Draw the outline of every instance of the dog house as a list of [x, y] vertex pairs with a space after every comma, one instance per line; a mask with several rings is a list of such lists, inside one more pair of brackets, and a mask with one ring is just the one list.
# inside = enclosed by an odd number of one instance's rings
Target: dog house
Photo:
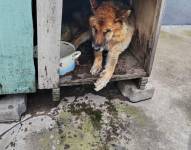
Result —
[[[63, 76], [59, 76], [58, 71], [60, 58], [61, 28], [63, 25], [62, 19], [62, 14], [70, 16], [73, 10], [72, 8], [70, 14], [64, 14], [65, 8], [69, 9], [72, 7], [68, 5], [74, 5], [75, 1], [65, 3], [69, 0], [37, 0], [36, 4], [37, 8], [37, 22], [38, 64], [38, 89], [53, 89], [53, 94], [54, 100], [59, 99], [59, 90], [60, 86], [70, 86], [84, 84], [89, 84], [94, 82], [97, 78], [90, 74], [90, 69], [92, 64], [91, 59], [91, 54], [87, 56], [87, 53], [82, 54], [79, 64], [76, 69], [72, 72]], [[139, 80], [139, 88], [143, 88], [147, 82], [148, 77], [150, 76], [153, 64], [155, 53], [157, 43], [160, 30], [161, 20], [163, 12], [165, 0], [123, 0], [124, 4], [126, 2], [130, 4], [133, 9], [136, 19], [136, 31], [130, 46], [120, 57], [114, 74], [111, 81], [115, 81], [137, 79]], [[81, 0], [80, 7], [87, 6], [89, 5], [89, 0]]]

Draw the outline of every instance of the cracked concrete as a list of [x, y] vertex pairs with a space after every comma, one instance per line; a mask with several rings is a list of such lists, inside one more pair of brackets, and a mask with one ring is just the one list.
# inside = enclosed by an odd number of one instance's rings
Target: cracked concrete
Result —
[[191, 27], [187, 26], [183, 27], [163, 27], [161, 34], [151, 79], [153, 85], [156, 89], [153, 99], [148, 101], [134, 104], [127, 102], [125, 98], [121, 96], [116, 87], [115, 83], [110, 85], [105, 89], [98, 93], [94, 92], [91, 86], [68, 87], [62, 89], [63, 93], [63, 99], [60, 104], [51, 102], [51, 96], [49, 91], [42, 92], [29, 96], [28, 111], [20, 123], [4, 124], [0, 124], [0, 150], [7, 150], [60, 150], [64, 149], [81, 150], [91, 149], [102, 150], [127, 150], [191, 150], [191, 71]]

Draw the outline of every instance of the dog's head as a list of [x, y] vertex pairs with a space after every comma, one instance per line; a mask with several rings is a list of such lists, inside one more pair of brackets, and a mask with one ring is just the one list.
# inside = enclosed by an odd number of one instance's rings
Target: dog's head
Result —
[[93, 39], [92, 44], [93, 48], [97, 51], [101, 51], [105, 49], [107, 44], [108, 43], [112, 40], [113, 36], [116, 32], [116, 31], [121, 29], [122, 27], [122, 23], [124, 18], [126, 18], [130, 15], [131, 11], [129, 10], [121, 10], [113, 4], [108, 2], [103, 3], [99, 6], [97, 5], [96, 0], [90, 0], [93, 16], [90, 17], [89, 21], [90, 27], [92, 31], [92, 37]]

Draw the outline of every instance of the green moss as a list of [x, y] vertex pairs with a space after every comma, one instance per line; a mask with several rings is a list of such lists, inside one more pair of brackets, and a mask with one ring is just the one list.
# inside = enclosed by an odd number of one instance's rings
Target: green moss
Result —
[[70, 149], [73, 150], [87, 150], [92, 148], [93, 146], [98, 147], [100, 144], [101, 146], [100, 140], [96, 134], [95, 131], [92, 130], [92, 126], [89, 125], [91, 124], [85, 124], [84, 123], [82, 131], [81, 129], [69, 128], [68, 127], [64, 129], [68, 132], [62, 134], [64, 134], [64, 143], [65, 143], [70, 146]]
[[57, 119], [58, 121], [59, 122], [66, 125], [71, 123], [72, 119], [71, 121], [72, 115], [72, 113], [64, 111], [62, 111], [59, 115]]
[[[147, 119], [143, 112], [139, 109], [133, 106], [128, 105], [124, 102], [116, 101], [107, 101], [104, 105], [104, 107], [100, 107], [100, 109], [92, 108], [89, 104], [81, 103], [73, 103], [68, 106], [67, 105], [67, 109], [63, 109], [59, 114], [59, 115], [56, 119], [57, 126], [55, 126], [55, 129], [40, 136], [41, 137], [39, 141], [42, 148], [47, 150], [52, 149], [53, 144], [57, 150], [69, 149], [72, 150], [86, 150], [93, 149], [97, 150], [101, 149], [106, 150], [111, 148], [113, 144], [118, 142], [120, 137], [118, 131], [123, 131], [127, 130], [128, 121], [121, 118], [121, 114], [124, 114], [135, 120], [139, 124], [144, 125]], [[112, 117], [108, 121], [107, 126], [112, 128], [112, 130], [106, 132], [106, 137], [103, 141], [103, 134], [99, 131], [103, 131], [101, 127], [103, 122], [102, 114], [105, 109], [106, 106], [107, 110]], [[51, 134], [55, 138], [50, 139]], [[111, 138], [111, 134], [114, 138]], [[101, 108], [104, 108], [103, 111]], [[56, 142], [59, 141], [59, 144]]]
[[147, 118], [143, 111], [138, 108], [134, 106], [128, 105], [124, 103], [116, 103], [115, 105], [116, 109], [119, 114], [121, 113], [125, 113], [127, 115], [131, 118], [135, 119], [135, 121], [136, 121], [141, 125], [145, 125], [145, 120], [146, 122]]
[[95, 129], [94, 131], [94, 127], [90, 118], [86, 116], [83, 120], [82, 129], [83, 132], [86, 133], [94, 133]]
[[92, 123], [95, 128], [99, 129], [101, 125], [100, 123], [102, 116], [102, 112], [99, 110], [93, 110], [93, 108], [91, 108], [90, 104], [82, 103], [78, 104], [71, 104], [69, 107], [69, 112], [70, 112], [74, 115], [81, 115], [82, 112], [85, 112], [90, 118]]
[[116, 118], [118, 117], [118, 114], [115, 104], [114, 104], [110, 101], [106, 101], [105, 103], [107, 106], [108, 113], [109, 111], [113, 117]]
[[[83, 115], [77, 114], [77, 115], [70, 112], [63, 112], [65, 111], [61, 112], [59, 118], [59, 122], [62, 122], [64, 126], [63, 129], [64, 127], [63, 133], [60, 134], [60, 137], [64, 138], [62, 140], [65, 145], [69, 146], [71, 150], [86, 150], [94, 148], [92, 147], [97, 147], [101, 146], [99, 135], [99, 132], [94, 127], [92, 120], [92, 118], [86, 114], [82, 116]], [[74, 118], [74, 116], [77, 116], [81, 122], [82, 123], [78, 126], [75, 126], [74, 121], [73, 123], [72, 118]]]

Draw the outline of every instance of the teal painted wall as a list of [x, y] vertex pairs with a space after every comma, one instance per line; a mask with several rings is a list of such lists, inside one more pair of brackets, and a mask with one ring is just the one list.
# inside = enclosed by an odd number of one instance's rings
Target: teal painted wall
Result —
[[33, 58], [33, 34], [32, 15], [31, 0], [1, 0], [0, 3], [0, 94], [7, 94], [22, 93], [35, 92], [35, 72]]

